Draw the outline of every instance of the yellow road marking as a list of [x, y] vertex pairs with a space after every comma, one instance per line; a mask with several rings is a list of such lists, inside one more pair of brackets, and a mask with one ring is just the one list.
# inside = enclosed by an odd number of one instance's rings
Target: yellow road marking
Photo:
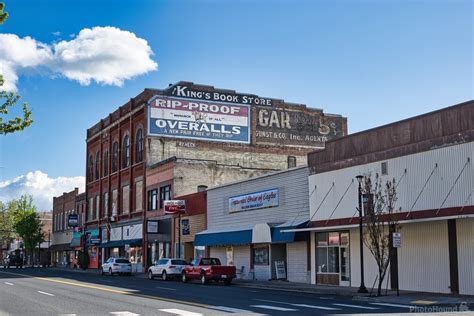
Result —
[[44, 277], [35, 277], [30, 275], [0, 271], [0, 273], [22, 276], [39, 280], [69, 285], [74, 286], [87, 288], [119, 294], [127, 295], [157, 300], [174, 303], [187, 305], [191, 306], [204, 308], [208, 308], [208, 305], [181, 300], [149, 295], [135, 293], [127, 291], [119, 290], [97, 286], [74, 282], [66, 281]]
[[436, 301], [422, 300], [417, 300], [416, 301], [412, 301], [410, 302], [414, 304], [429, 305], [437, 303]]

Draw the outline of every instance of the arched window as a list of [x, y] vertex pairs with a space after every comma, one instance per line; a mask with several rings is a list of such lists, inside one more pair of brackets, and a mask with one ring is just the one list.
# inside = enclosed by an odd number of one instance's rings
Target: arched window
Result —
[[140, 128], [139, 128], [136, 134], [136, 145], [135, 143], [136, 151], [136, 161], [137, 163], [142, 161], [143, 159], [143, 151], [144, 147], [143, 138], [143, 130]]
[[118, 168], [118, 148], [119, 150], [118, 142], [114, 142], [113, 145], [112, 152], [113, 150], [112, 157], [112, 172], [116, 172]]
[[108, 174], [108, 160], [109, 156], [108, 151], [105, 151], [103, 159], [103, 168], [104, 168], [103, 172], [104, 176], [107, 176]]
[[125, 135], [123, 139], [123, 144], [122, 148], [123, 152], [122, 163], [122, 168], [128, 167], [130, 163], [130, 139], [128, 135]]
[[100, 178], [100, 151], [98, 151], [96, 155], [95, 170], [95, 178], [96, 180]]
[[93, 176], [93, 166], [94, 164], [93, 160], [93, 156], [94, 155], [90, 154], [88, 164], [88, 177], [89, 181], [92, 181], [94, 179]]

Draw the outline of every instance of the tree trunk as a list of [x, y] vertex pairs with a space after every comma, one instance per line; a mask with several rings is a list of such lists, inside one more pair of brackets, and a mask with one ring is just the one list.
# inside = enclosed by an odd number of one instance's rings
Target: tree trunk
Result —
[[379, 275], [378, 283], [378, 287], [377, 296], [381, 296], [382, 285], [383, 283], [383, 277], [382, 279]]

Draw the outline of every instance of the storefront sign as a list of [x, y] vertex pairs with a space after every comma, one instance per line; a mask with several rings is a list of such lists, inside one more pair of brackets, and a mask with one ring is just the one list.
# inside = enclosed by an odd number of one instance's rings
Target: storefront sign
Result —
[[67, 220], [69, 228], [70, 227], [77, 227], [79, 223], [79, 215], [77, 214], [69, 214]]
[[248, 105], [240, 104], [228, 104], [224, 102], [204, 101], [198, 101], [189, 99], [161, 96], [156, 96], [149, 101], [149, 135], [214, 141], [225, 142], [250, 143], [250, 110]]
[[167, 214], [173, 214], [182, 213], [186, 212], [186, 208], [185, 201], [183, 200], [168, 200], [164, 201], [164, 212]]
[[401, 234], [399, 232], [395, 232], [392, 234], [393, 242], [393, 247], [396, 248], [400, 248], [401, 246]]
[[190, 232], [189, 219], [182, 219], [181, 222], [181, 230], [182, 230], [181, 234], [184, 235], [190, 235]]
[[158, 222], [160, 221], [156, 221], [148, 220], [147, 223], [147, 233], [151, 234], [154, 233], [158, 233], [159, 226]]
[[259, 97], [255, 95], [242, 94], [238, 93], [228, 93], [221, 91], [207, 91], [199, 90], [194, 87], [185, 85], [176, 85], [171, 91], [172, 96], [211, 101], [215, 101], [232, 103], [261, 105], [266, 106], [272, 106], [272, 99], [268, 98]]
[[276, 277], [278, 279], [286, 279], [286, 275], [285, 262], [283, 261], [275, 261], [275, 265]]
[[326, 141], [336, 137], [344, 136], [346, 128], [346, 119], [340, 116], [326, 116], [320, 111], [313, 110], [301, 111], [294, 111], [287, 109], [271, 109], [264, 107], [257, 107], [257, 124], [256, 137], [257, 143], [276, 144], [280, 144], [292, 146], [309, 146], [317, 148], [323, 148]]
[[229, 213], [248, 210], [264, 208], [275, 207], [279, 205], [279, 193], [278, 189], [273, 189], [264, 191], [246, 194], [229, 198]]
[[105, 226], [103, 229], [102, 227], [101, 233], [102, 239], [102, 243], [107, 243], [108, 241], [107, 229]]

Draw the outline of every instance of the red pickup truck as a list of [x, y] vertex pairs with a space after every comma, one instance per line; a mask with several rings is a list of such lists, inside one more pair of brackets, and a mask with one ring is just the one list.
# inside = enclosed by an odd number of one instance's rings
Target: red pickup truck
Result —
[[201, 258], [199, 259], [194, 259], [190, 264], [185, 266], [182, 271], [182, 281], [185, 282], [192, 279], [196, 279], [200, 280], [201, 284], [205, 284], [211, 280], [218, 281], [223, 280], [226, 285], [229, 285], [236, 276], [236, 270], [235, 266], [222, 266], [220, 260], [217, 258]]

